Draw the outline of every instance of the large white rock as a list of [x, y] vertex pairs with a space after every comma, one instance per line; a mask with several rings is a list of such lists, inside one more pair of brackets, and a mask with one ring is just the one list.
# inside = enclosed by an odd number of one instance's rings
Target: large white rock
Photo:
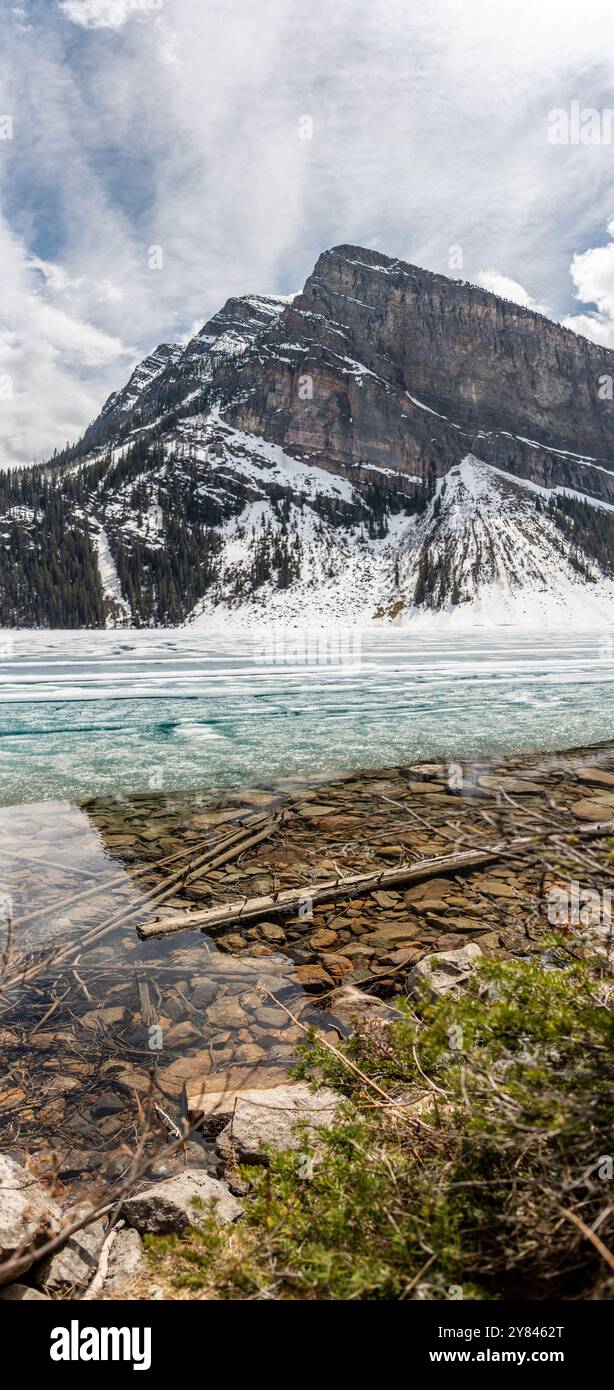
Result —
[[[15, 1280], [15, 1272], [3, 1274], [2, 1265], [24, 1247], [40, 1245], [59, 1231], [62, 1212], [60, 1208], [38, 1180], [18, 1161], [8, 1156], [0, 1154], [0, 1287]], [[18, 1274], [22, 1273], [34, 1263], [36, 1251], [34, 1247], [25, 1257]]]
[[213, 1200], [215, 1217], [222, 1225], [235, 1220], [243, 1213], [244, 1208], [232, 1195], [227, 1186], [200, 1169], [186, 1169], [183, 1173], [152, 1186], [126, 1200], [122, 1208], [122, 1214], [128, 1223], [140, 1233], [178, 1233], [190, 1226], [199, 1227], [210, 1215], [210, 1204]]
[[240, 1161], [256, 1163], [266, 1162], [269, 1150], [302, 1150], [307, 1140], [310, 1151], [318, 1150], [317, 1131], [334, 1125], [342, 1097], [326, 1087], [313, 1093], [306, 1082], [282, 1085], [270, 1090], [247, 1092], [237, 1095], [232, 1118], [216, 1139], [217, 1152], [227, 1161], [236, 1156]]
[[287, 1069], [270, 1065], [234, 1065], [214, 1073], [208, 1072], [203, 1075], [195, 1075], [187, 1079], [185, 1085], [185, 1097], [186, 1111], [191, 1124], [197, 1126], [206, 1138], [212, 1138], [220, 1132], [233, 1116], [238, 1096], [248, 1093], [258, 1093], [285, 1085], [290, 1079]]
[[426, 956], [417, 963], [408, 974], [406, 984], [408, 992], [415, 995], [423, 994], [441, 996], [455, 989], [469, 979], [478, 960], [482, 958], [482, 952], [477, 944], [469, 943], [461, 948], [437, 953]]

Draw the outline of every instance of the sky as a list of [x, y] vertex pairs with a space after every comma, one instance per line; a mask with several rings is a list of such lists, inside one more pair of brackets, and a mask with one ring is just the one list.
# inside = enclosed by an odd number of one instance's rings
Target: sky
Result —
[[614, 114], [614, 5], [608, 0], [515, 0], [512, 6], [470, 0], [244, 0], [0, 0], [0, 467], [28, 463], [79, 437], [111, 391], [124, 383], [137, 360], [163, 341], [182, 341], [235, 293], [291, 293], [301, 287], [323, 248], [346, 242], [371, 247], [427, 268], [480, 284], [541, 311], [614, 349]]

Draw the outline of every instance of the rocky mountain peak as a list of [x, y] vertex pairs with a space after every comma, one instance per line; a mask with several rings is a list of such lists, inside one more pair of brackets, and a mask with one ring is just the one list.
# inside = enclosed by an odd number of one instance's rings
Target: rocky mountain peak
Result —
[[[300, 294], [286, 298], [254, 294], [231, 297], [184, 346], [163, 343], [136, 368], [123, 391], [114, 393], [80, 443], [48, 467], [11, 476], [0, 488], [0, 530], [10, 562], [0, 563], [0, 622], [38, 622], [41, 611], [62, 624], [258, 621], [405, 621], [421, 614], [502, 615], [506, 621], [526, 621], [531, 612], [563, 622], [566, 611], [603, 621], [614, 596], [614, 457], [612, 403], [602, 381], [614, 378], [614, 354], [485, 290], [365, 248], [342, 244], [322, 253]], [[81, 596], [78, 605], [66, 599], [57, 555], [71, 542], [64, 564]], [[49, 558], [32, 567], [32, 550]]]

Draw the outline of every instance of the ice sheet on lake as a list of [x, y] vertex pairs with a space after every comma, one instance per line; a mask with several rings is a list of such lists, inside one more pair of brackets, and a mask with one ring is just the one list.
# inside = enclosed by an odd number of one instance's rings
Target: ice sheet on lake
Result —
[[0, 663], [0, 803], [252, 783], [293, 774], [308, 776], [353, 768], [528, 749], [555, 749], [611, 738], [614, 688], [614, 630], [587, 634], [496, 632], [446, 635], [390, 630], [376, 634], [372, 630], [313, 635], [276, 630], [269, 639], [247, 633], [208, 636], [200, 631], [15, 633]]

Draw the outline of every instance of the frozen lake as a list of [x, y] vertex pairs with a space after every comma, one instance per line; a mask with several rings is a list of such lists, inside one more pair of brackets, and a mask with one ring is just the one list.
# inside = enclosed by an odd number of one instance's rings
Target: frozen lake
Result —
[[152, 790], [168, 791], [272, 781], [288, 776], [307, 778], [357, 767], [382, 766], [432, 758], [571, 747], [612, 738], [614, 699], [614, 630], [585, 635], [503, 629], [456, 635], [393, 630], [361, 633], [354, 630], [327, 637], [277, 633], [270, 639], [243, 633], [210, 636], [194, 631], [0, 633], [0, 804]]

